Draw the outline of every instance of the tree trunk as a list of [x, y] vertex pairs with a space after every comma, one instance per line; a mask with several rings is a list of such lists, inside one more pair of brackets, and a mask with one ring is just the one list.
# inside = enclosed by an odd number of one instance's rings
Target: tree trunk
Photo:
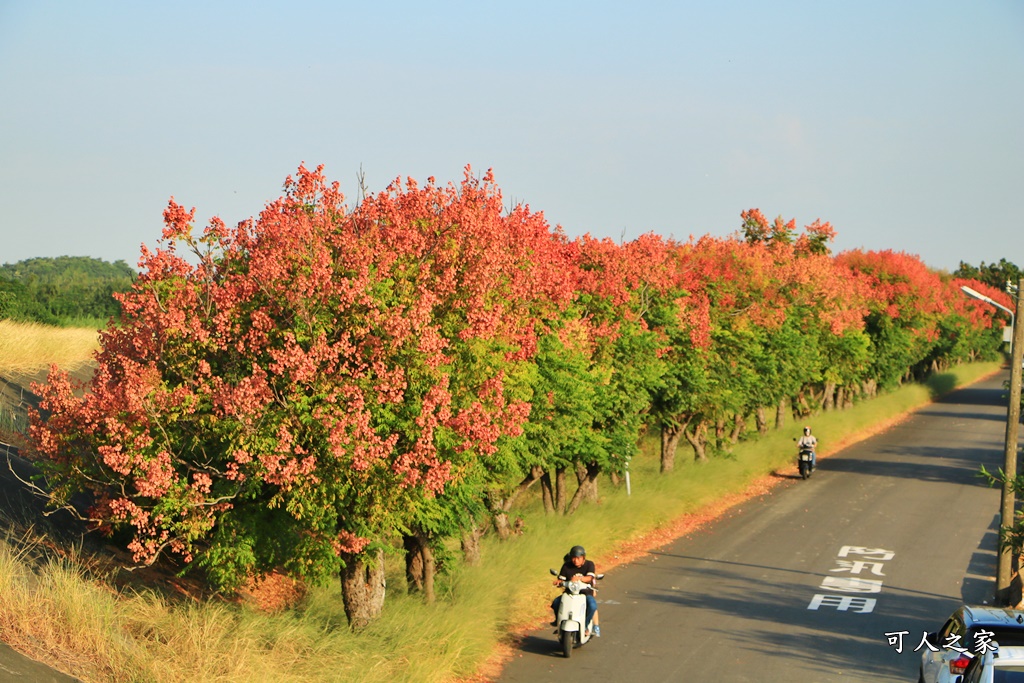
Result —
[[843, 398], [843, 403], [842, 405], [843, 409], [848, 409], [853, 407], [856, 393], [853, 387], [847, 387], [844, 393]]
[[403, 544], [406, 550], [406, 574], [410, 593], [422, 591], [428, 604], [434, 604], [434, 580], [436, 572], [435, 558], [430, 545], [430, 540], [427, 535], [421, 532], [417, 532], [411, 535], [403, 535]]
[[829, 411], [835, 407], [834, 397], [835, 397], [836, 386], [835, 382], [827, 381], [824, 386], [823, 394], [822, 398], [821, 405], [823, 411]]
[[682, 432], [682, 426], [662, 423], [661, 428], [661, 458], [660, 471], [663, 473], [671, 471], [674, 467], [674, 461], [679, 439]]
[[873, 398], [877, 393], [877, 381], [873, 379], [869, 379], [863, 383], [863, 387], [862, 391], [865, 396], [869, 398]]
[[545, 510], [545, 514], [550, 515], [555, 514], [554, 494], [551, 476], [547, 471], [542, 476], [541, 481], [543, 505]]
[[431, 606], [435, 601], [435, 592], [434, 588], [436, 571], [436, 561], [428, 537], [423, 534], [416, 534], [420, 545], [420, 549], [423, 559], [423, 590], [426, 603]]
[[762, 406], [758, 406], [755, 411], [755, 422], [758, 433], [763, 436], [767, 434], [769, 430], [767, 422], [767, 417], [765, 408]]
[[382, 613], [386, 588], [383, 550], [378, 550], [369, 558], [356, 555], [347, 555], [343, 557], [345, 565], [341, 572], [342, 595], [344, 608], [350, 627], [354, 630], [362, 629]]
[[424, 580], [424, 557], [422, 553], [418, 539], [415, 535], [403, 535], [403, 546], [406, 553], [405, 557], [407, 586], [410, 593], [422, 591]]
[[600, 471], [599, 465], [591, 464], [586, 466], [585, 476], [578, 488], [569, 504], [566, 514], [571, 515], [577, 510], [584, 499], [592, 498], [596, 498], [596, 481]]
[[578, 463], [576, 467], [576, 472], [578, 484], [577, 495], [580, 489], [583, 489], [584, 501], [596, 502], [597, 498], [597, 484], [596, 475], [591, 476], [591, 469], [594, 465], [586, 465]]
[[479, 525], [475, 524], [469, 529], [462, 530], [461, 545], [464, 561], [469, 566], [478, 566], [481, 560], [480, 549], [480, 541], [482, 534], [482, 529]]
[[494, 527], [499, 539], [503, 541], [508, 539], [511, 535], [511, 526], [509, 522], [508, 514], [501, 510], [493, 512], [493, 521]]
[[556, 513], [561, 515], [565, 514], [567, 500], [566, 479], [566, 467], [556, 467], [555, 488], [555, 505]]
[[[804, 418], [812, 414], [813, 410], [809, 404], [805, 393], [802, 391], [797, 394], [793, 412], [799, 418]], [[812, 401], [814, 398], [812, 390]]]
[[508, 519], [508, 513], [516, 499], [536, 482], [540, 480], [545, 471], [539, 466], [533, 466], [531, 470], [515, 489], [504, 499], [487, 500], [493, 516], [495, 528], [500, 540], [506, 540], [512, 534]]
[[733, 428], [729, 436], [729, 440], [731, 444], [737, 444], [746, 427], [746, 418], [740, 413], [735, 413]]
[[683, 434], [693, 449], [695, 460], [701, 462], [707, 461], [706, 449], [707, 433], [707, 426], [705, 420], [699, 420], [692, 431], [684, 427]]
[[785, 398], [781, 400], [776, 408], [775, 426], [778, 431], [785, 427], [786, 421], [787, 405], [788, 401]]

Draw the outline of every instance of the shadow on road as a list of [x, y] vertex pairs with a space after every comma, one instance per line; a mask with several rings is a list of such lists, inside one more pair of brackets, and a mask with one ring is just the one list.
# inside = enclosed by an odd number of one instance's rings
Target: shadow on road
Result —
[[[1001, 465], [1001, 454], [978, 451], [972, 452], [980, 457], [970, 459], [964, 458], [965, 452], [957, 449], [918, 447], [884, 449], [880, 452], [916, 456], [930, 460], [928, 467], [922, 467], [922, 463], [919, 459], [903, 462], [882, 461], [871, 459], [849, 458], [840, 456], [827, 459], [819, 468], [832, 472], [844, 472], [889, 478], [914, 479], [924, 481], [950, 483], [973, 486], [988, 487], [988, 481], [978, 473], [982, 464], [991, 470]], [[938, 464], [944, 462], [949, 464]]]
[[[826, 572], [815, 572], [751, 563], [712, 559], [657, 551], [651, 551], [650, 555], [675, 558], [713, 565], [750, 568], [755, 569], [768, 570], [774, 573], [786, 574], [798, 577], [813, 577], [818, 580], [832, 575]], [[715, 578], [716, 581], [724, 580], [736, 575], [728, 573], [723, 569], [716, 569], [712, 567], [705, 569], [694, 567], [687, 567], [683, 569], [692, 574], [701, 574]], [[946, 596], [909, 589], [900, 589], [905, 593], [914, 593], [927, 597], [942, 598]], [[798, 585], [803, 587], [807, 584], [803, 582]]]
[[[825, 577], [821, 574], [768, 567], [762, 568], [795, 576], [793, 581], [771, 581], [771, 591], [730, 595], [729, 588], [748, 585], [749, 575], [728, 569], [733, 563], [692, 558], [708, 566], [688, 568], [712, 578], [723, 590], [713, 595], [684, 591], [632, 593], [630, 597], [676, 605], [694, 610], [707, 625], [707, 630], [743, 649], [758, 655], [773, 658], [783, 652], [801, 668], [820, 671], [829, 681], [839, 673], [857, 674], [858, 679], [878, 677], [885, 680], [908, 678], [917, 670], [920, 654], [913, 652], [923, 633], [936, 630], [958, 604], [947, 596], [887, 586], [875, 612], [861, 615], [851, 612], [845, 615], [842, 632], [830, 630], [824, 616], [816, 626], [814, 616], [809, 614], [808, 604], [815, 591], [804, 576]], [[738, 615], [754, 624], [763, 623], [765, 628], [753, 627], [740, 634], [729, 628], [716, 626], [716, 613], [732, 619]], [[905, 646], [901, 654], [888, 644], [886, 632], [907, 631]], [[871, 647], [872, 656], [865, 657], [865, 646]], [[755, 563], [743, 566], [761, 568]]]
[[518, 644], [518, 651], [522, 653], [556, 657], [561, 659], [562, 655], [559, 643], [554, 635], [546, 638], [535, 635], [526, 635]]
[[938, 410], [930, 410], [926, 409], [918, 412], [919, 415], [931, 417], [938, 417], [959, 420], [981, 420], [999, 422], [1006, 422], [1006, 416], [992, 413], [966, 413]]
[[993, 599], [995, 590], [995, 578], [997, 562], [998, 532], [1000, 515], [996, 514], [982, 537], [967, 566], [961, 588], [961, 598], [965, 604], [979, 604]]
[[979, 387], [967, 387], [944, 396], [936, 400], [934, 404], [952, 404], [986, 406], [1000, 406], [1005, 408], [1007, 401], [1005, 394], [1005, 390], [1000, 387], [991, 388]]

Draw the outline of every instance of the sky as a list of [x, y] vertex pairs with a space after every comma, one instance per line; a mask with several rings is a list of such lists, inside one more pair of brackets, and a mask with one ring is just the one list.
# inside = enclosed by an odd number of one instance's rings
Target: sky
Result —
[[838, 233], [832, 249], [898, 250], [918, 255], [932, 268], [952, 271], [962, 262], [1024, 261], [1024, 8], [1022, 0], [814, 0], [630, 2], [325, 2], [97, 2], [0, 0], [0, 263], [66, 255], [138, 262], [141, 244], [156, 247], [168, 198], [195, 209], [200, 227], [215, 214], [230, 224], [257, 215], [301, 164], [320, 165], [355, 204], [361, 173], [370, 192], [381, 191], [397, 177], [459, 182], [467, 164], [476, 176], [492, 168], [507, 204], [525, 202], [572, 237], [586, 233], [623, 242], [651, 232], [675, 239], [736, 233], [749, 207], [805, 225], [829, 220]]

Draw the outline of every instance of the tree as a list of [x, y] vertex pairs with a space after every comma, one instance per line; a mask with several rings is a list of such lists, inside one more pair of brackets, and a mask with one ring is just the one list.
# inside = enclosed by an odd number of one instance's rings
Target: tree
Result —
[[866, 330], [872, 342], [872, 361], [871, 374], [883, 388], [892, 388], [909, 376], [913, 367], [927, 354], [929, 342], [934, 338], [933, 326], [934, 314], [944, 306], [937, 298], [941, 290], [938, 277], [929, 271], [916, 257], [901, 252], [852, 250], [838, 255], [838, 260], [867, 282], [873, 295], [866, 318]]
[[[248, 575], [279, 568], [317, 582], [342, 572], [346, 610], [355, 627], [372, 619], [382, 602], [380, 554], [393, 535], [409, 526], [424, 501], [441, 494], [477, 458], [489, 456], [500, 438], [516, 434], [527, 413], [526, 404], [505, 402], [500, 363], [477, 362], [467, 373], [452, 370], [457, 356], [500, 357], [524, 335], [513, 309], [519, 268], [502, 249], [501, 198], [489, 174], [481, 182], [468, 175], [458, 188], [396, 183], [349, 213], [336, 183], [328, 184], [321, 171], [301, 167], [282, 198], [268, 205], [259, 217], [230, 229], [215, 218], [198, 238], [192, 230], [193, 213], [170, 201], [161, 248], [142, 252], [143, 273], [122, 300], [123, 323], [102, 333], [98, 371], [80, 400], [67, 377], [55, 372], [41, 392], [48, 418], [35, 417], [31, 430], [56, 504], [66, 504], [74, 492], [88, 489], [96, 498], [89, 515], [100, 524], [130, 527], [135, 561], [147, 564], [166, 550], [205, 567], [219, 584], [230, 589]], [[178, 245], [192, 251], [196, 266], [177, 254]]]

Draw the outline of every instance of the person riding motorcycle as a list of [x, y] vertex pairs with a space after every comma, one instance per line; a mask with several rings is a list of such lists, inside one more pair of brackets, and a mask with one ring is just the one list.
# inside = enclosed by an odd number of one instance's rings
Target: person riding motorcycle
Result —
[[[569, 580], [576, 580], [594, 586], [597, 576], [595, 562], [586, 559], [586, 550], [581, 546], [577, 545], [572, 547], [563, 559], [563, 564], [557, 575]], [[589, 588], [582, 591], [586, 598], [586, 623], [593, 623], [593, 636], [600, 637], [600, 628], [598, 623], [597, 606], [593, 588]], [[561, 594], [554, 599], [551, 605], [555, 618], [551, 625], [557, 626], [559, 604], [562, 596]], [[559, 586], [563, 580], [556, 578], [552, 585]]]
[[798, 440], [797, 444], [798, 450], [802, 450], [806, 449], [811, 451], [812, 458], [811, 463], [811, 471], [816, 470], [816, 455], [817, 439], [812, 435], [810, 426], [805, 426], [803, 429], [803, 436]]

